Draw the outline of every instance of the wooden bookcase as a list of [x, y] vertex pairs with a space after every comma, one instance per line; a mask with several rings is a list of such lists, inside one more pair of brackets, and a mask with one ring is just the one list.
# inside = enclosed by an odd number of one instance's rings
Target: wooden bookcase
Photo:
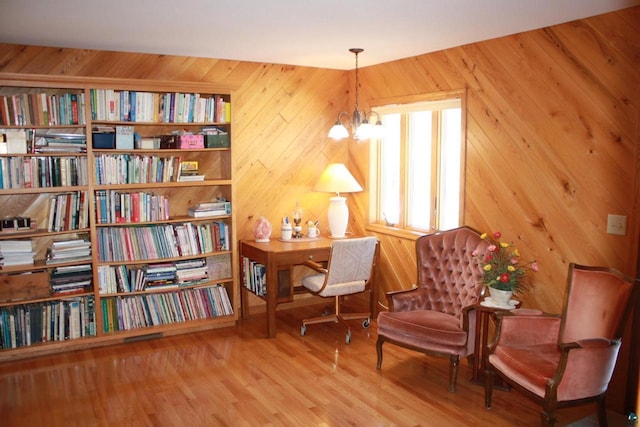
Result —
[[[17, 75], [0, 73], [0, 101], [18, 99], [24, 107], [19, 118], [11, 107], [9, 124], [0, 122], [0, 133], [26, 131], [28, 153], [0, 153], [5, 180], [0, 181], [0, 219], [18, 217], [30, 219], [33, 225], [27, 229], [0, 232], [0, 250], [18, 241], [32, 242], [34, 263], [0, 267], [0, 362], [56, 352], [235, 325], [239, 306], [238, 261], [234, 214], [195, 218], [188, 216], [189, 207], [222, 198], [234, 204], [232, 145], [184, 149], [153, 145], [142, 148], [108, 145], [110, 135], [96, 134], [97, 129], [132, 126], [136, 136], [147, 139], [177, 133], [199, 134], [203, 128], [216, 128], [231, 137], [231, 121], [228, 107], [223, 115], [205, 114], [207, 100], [219, 109], [231, 103], [232, 88], [198, 83]], [[170, 163], [175, 170], [184, 162], [198, 162], [200, 181], [176, 181], [176, 174], [157, 171]], [[62, 241], [89, 241], [90, 253], [65, 259]], [[66, 273], [83, 275], [75, 270], [88, 270], [71, 293], [60, 292]], [[129, 100], [138, 99], [130, 111], [138, 116], [126, 116], [125, 103], [105, 100]], [[65, 122], [52, 122], [54, 102]], [[79, 145], [55, 144], [67, 136]], [[171, 116], [158, 113], [163, 105], [174, 110]], [[102, 109], [115, 105], [119, 107], [111, 116]], [[153, 267], [161, 272], [152, 283]], [[177, 107], [184, 104], [183, 115], [178, 116]], [[64, 258], [51, 260], [53, 252]], [[148, 281], [134, 283], [143, 275]], [[86, 139], [86, 148], [77, 142]], [[118, 205], [123, 215], [115, 214]], [[112, 215], [103, 216], [106, 208]]]

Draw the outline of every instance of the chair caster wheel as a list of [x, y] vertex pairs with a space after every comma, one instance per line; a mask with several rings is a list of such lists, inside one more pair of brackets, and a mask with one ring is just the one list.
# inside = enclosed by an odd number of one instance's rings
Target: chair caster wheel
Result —
[[362, 327], [366, 329], [367, 328], [370, 326], [371, 322], [370, 318], [366, 318], [368, 319], [363, 320], [362, 325]]
[[301, 336], [305, 336], [306, 332], [306, 325], [302, 325], [300, 330]]
[[345, 338], [346, 344], [350, 344], [351, 338], [351, 331], [348, 331], [346, 335], [346, 340]]

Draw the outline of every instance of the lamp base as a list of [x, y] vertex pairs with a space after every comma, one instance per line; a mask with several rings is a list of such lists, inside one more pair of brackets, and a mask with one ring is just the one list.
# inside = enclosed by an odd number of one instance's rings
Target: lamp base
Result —
[[345, 197], [337, 196], [330, 198], [330, 205], [328, 211], [328, 220], [331, 238], [345, 238], [347, 226], [348, 225], [349, 213]]

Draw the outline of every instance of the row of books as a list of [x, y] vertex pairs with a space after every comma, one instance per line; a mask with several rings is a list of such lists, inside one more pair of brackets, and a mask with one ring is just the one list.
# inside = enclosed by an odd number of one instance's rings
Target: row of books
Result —
[[76, 157], [34, 157], [13, 156], [0, 158], [0, 189], [37, 188], [44, 188], [68, 186], [87, 185], [87, 158], [82, 156]]
[[96, 328], [93, 296], [86, 296], [54, 301], [50, 301], [12, 306], [0, 307], [0, 348], [9, 349], [32, 345], [41, 342], [60, 341], [96, 335]]
[[245, 287], [257, 295], [264, 296], [266, 295], [266, 267], [262, 264], [245, 257], [242, 258], [243, 268], [243, 286]]
[[31, 239], [16, 239], [12, 240], [0, 240], [0, 267], [5, 267], [23, 265], [33, 265], [34, 261], [35, 253], [33, 250], [33, 243]]
[[169, 199], [164, 195], [142, 191], [138, 192], [123, 192], [112, 190], [95, 190], [96, 210], [96, 220], [98, 224], [123, 223], [132, 223], [139, 222], [160, 221], [169, 219]]
[[152, 291], [172, 289], [231, 278], [231, 262], [229, 253], [221, 256], [213, 256], [205, 258], [185, 260], [174, 262], [159, 263], [136, 266], [116, 265], [118, 266], [102, 265], [98, 267], [99, 293], [103, 295], [144, 291]]
[[97, 231], [99, 258], [100, 262], [136, 261], [140, 260], [170, 258], [185, 256], [202, 255], [218, 251], [229, 250], [230, 244], [229, 226], [223, 222], [202, 223], [196, 224], [188, 223], [162, 224], [133, 227], [100, 227]]
[[90, 93], [91, 111], [92, 120], [105, 121], [152, 122], [173, 123], [197, 123], [230, 122], [230, 103], [219, 95], [211, 95], [205, 96], [195, 93], [155, 93], [135, 91], [119, 91], [108, 89], [91, 89]]
[[13, 125], [17, 126], [42, 125], [48, 126], [55, 125], [85, 125], [85, 99], [84, 92], [78, 93], [60, 93], [56, 94], [38, 93], [28, 93], [0, 96], [0, 125]]
[[221, 285], [206, 287], [185, 289], [177, 292], [142, 294], [133, 296], [109, 298], [102, 298], [103, 328], [104, 332], [120, 331], [182, 322], [219, 316], [232, 315], [233, 309], [226, 288]]
[[162, 157], [155, 155], [123, 154], [102, 154], [95, 156], [94, 161], [96, 180], [96, 184], [101, 185], [169, 182], [178, 182], [181, 160], [180, 156], [172, 156]]
[[65, 231], [89, 228], [87, 192], [83, 191], [76, 191], [74, 192], [69, 192], [54, 194], [49, 197], [49, 211], [47, 223], [47, 227], [48, 231]]

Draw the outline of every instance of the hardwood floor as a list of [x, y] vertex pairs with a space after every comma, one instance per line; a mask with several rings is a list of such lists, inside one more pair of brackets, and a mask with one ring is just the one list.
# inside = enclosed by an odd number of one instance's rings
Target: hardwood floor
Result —
[[[483, 388], [468, 382], [471, 371], [465, 360], [460, 365], [457, 394], [447, 392], [448, 359], [432, 358], [385, 343], [382, 370], [376, 371], [376, 323], [364, 331], [356, 321], [353, 325], [351, 345], [345, 343], [344, 329], [338, 324], [310, 325], [305, 336], [300, 336], [301, 319], [316, 316], [323, 306], [312, 306], [278, 312], [278, 333], [275, 339], [266, 339], [265, 314], [257, 314], [237, 327], [74, 352], [0, 365], [0, 426], [366, 426], [539, 426], [539, 408], [516, 392], [495, 391], [492, 410], [485, 410]], [[564, 426], [582, 419], [595, 411], [595, 407], [560, 410], [557, 425]]]

